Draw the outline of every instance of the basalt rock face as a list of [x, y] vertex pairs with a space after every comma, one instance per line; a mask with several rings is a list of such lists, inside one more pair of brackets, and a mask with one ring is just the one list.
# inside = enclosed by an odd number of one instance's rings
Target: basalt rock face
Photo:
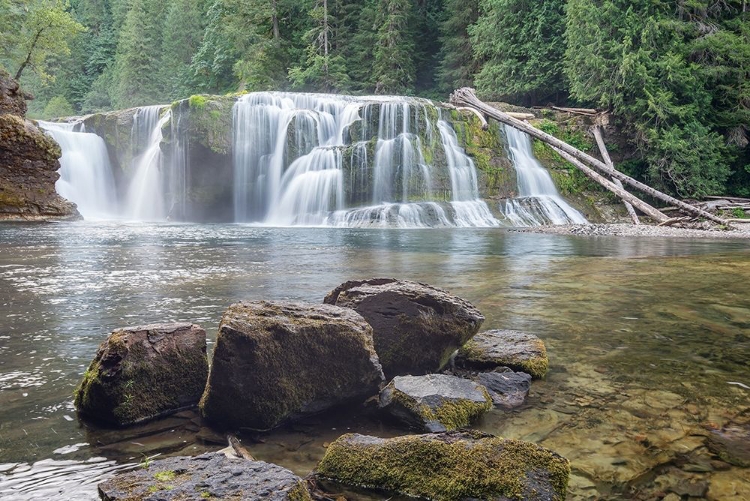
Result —
[[61, 167], [58, 160], [62, 153], [56, 142], [36, 127], [34, 123], [24, 118], [26, 107], [24, 100], [25, 96], [16, 83], [7, 73], [0, 71], [0, 220], [28, 220], [73, 219], [80, 218], [75, 206], [58, 195], [55, 190], [55, 183], [59, 177], [57, 170]]
[[425, 284], [388, 278], [359, 281], [349, 281], [339, 286], [326, 296], [325, 303], [352, 308], [365, 318], [373, 329], [375, 346], [386, 376], [390, 378], [401, 375], [420, 375], [435, 372], [443, 368], [450, 360], [451, 354], [475, 335], [484, 320], [484, 316], [470, 303], [443, 290]]
[[219, 427], [258, 430], [268, 430], [288, 421], [316, 413], [357, 398], [365, 398], [376, 394], [384, 377], [373, 346], [372, 329], [359, 314], [349, 309], [332, 306], [279, 301], [237, 302], [228, 308], [221, 321], [207, 387], [201, 402], [201, 410], [204, 416]]
[[131, 425], [166, 415], [197, 404], [205, 386], [208, 372], [205, 331], [196, 325], [179, 323], [175, 324], [158, 324], [115, 330], [100, 347], [77, 390], [74, 403], [80, 413], [91, 418], [119, 426]]
[[414, 497], [447, 501], [462, 501], [472, 499], [499, 501], [561, 501], [565, 499], [570, 470], [568, 460], [547, 449], [532, 443], [496, 437], [476, 432], [447, 432], [449, 433], [406, 436], [389, 439], [353, 434], [344, 435], [331, 444], [317, 468], [317, 476], [350, 486], [370, 488]]

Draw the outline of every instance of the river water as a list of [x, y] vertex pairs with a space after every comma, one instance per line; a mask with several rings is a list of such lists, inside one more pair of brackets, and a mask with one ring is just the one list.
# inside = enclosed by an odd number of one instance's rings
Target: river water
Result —
[[[538, 334], [547, 344], [552, 368], [546, 380], [535, 382], [526, 406], [511, 412], [492, 411], [477, 427], [500, 435], [535, 441], [570, 458], [573, 469], [569, 499], [645, 499], [692, 486], [706, 499], [750, 499], [749, 470], [715, 462], [703, 444], [709, 429], [750, 413], [750, 245], [745, 241], [563, 236], [520, 233], [501, 229], [385, 230], [83, 222], [76, 223], [0, 225], [0, 358], [0, 499], [96, 499], [95, 483], [118, 469], [168, 454], [191, 454], [224, 447], [191, 411], [129, 431], [103, 430], [77, 420], [71, 395], [97, 348], [111, 330], [123, 326], [169, 321], [190, 321], [204, 326], [212, 344], [222, 311], [239, 299], [287, 299], [320, 302], [328, 291], [348, 279], [388, 276], [421, 281], [444, 288], [474, 303], [487, 317], [483, 328], [519, 329]], [[323, 455], [325, 443], [350, 430], [389, 436], [400, 432], [357, 412], [327, 416], [267, 435], [242, 438], [255, 457], [284, 465], [304, 476]]]

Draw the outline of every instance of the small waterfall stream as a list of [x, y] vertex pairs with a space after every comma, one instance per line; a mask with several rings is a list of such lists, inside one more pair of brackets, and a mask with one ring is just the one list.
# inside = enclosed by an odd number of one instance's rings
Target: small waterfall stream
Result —
[[126, 199], [125, 214], [129, 219], [155, 221], [166, 219], [167, 211], [164, 194], [162, 160], [160, 145], [162, 138], [162, 127], [170, 118], [170, 110], [159, 117], [165, 106], [140, 107], [134, 116], [131, 138], [135, 151], [144, 151], [133, 159], [133, 178], [130, 184]]
[[584, 224], [588, 222], [583, 215], [567, 203], [558, 193], [548, 171], [540, 164], [533, 154], [531, 141], [528, 135], [516, 129], [506, 125], [504, 130], [508, 141], [510, 157], [515, 167], [518, 181], [519, 197], [514, 199], [507, 200], [501, 208], [506, 218], [515, 226], [538, 226], [548, 224]]
[[52, 136], [62, 149], [60, 177], [56, 183], [56, 190], [60, 195], [76, 204], [81, 215], [88, 219], [105, 219], [115, 217], [118, 205], [115, 182], [105, 143], [102, 138], [95, 134], [74, 130], [82, 125], [71, 123], [56, 123], [39, 121], [39, 126]]

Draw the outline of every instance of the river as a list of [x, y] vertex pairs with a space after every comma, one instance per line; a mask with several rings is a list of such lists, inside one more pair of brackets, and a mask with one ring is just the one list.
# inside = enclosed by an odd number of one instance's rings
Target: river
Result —
[[[335, 286], [349, 279], [387, 276], [420, 281], [444, 288], [474, 303], [487, 317], [483, 328], [525, 329], [546, 341], [552, 367], [547, 379], [534, 383], [526, 405], [512, 412], [492, 411], [477, 427], [503, 436], [534, 441], [567, 456], [573, 465], [569, 499], [648, 499], [638, 493], [668, 492], [671, 484], [703, 482], [706, 499], [743, 499], [750, 494], [749, 470], [710, 463], [704, 444], [706, 431], [750, 410], [750, 245], [745, 241], [565, 236], [518, 233], [505, 229], [386, 230], [322, 228], [274, 228], [233, 224], [215, 225], [79, 222], [70, 224], [0, 224], [0, 369], [0, 498], [5, 499], [96, 499], [95, 483], [119, 468], [139, 463], [158, 454], [192, 453], [220, 448], [193, 412], [127, 431], [102, 430], [77, 420], [71, 395], [100, 343], [117, 327], [168, 321], [191, 321], [205, 327], [211, 347], [223, 309], [239, 299], [288, 299], [318, 302]], [[254, 456], [278, 463], [304, 475], [324, 453], [324, 445], [346, 429], [391, 436], [399, 431], [356, 414], [340, 414], [247, 440]]]

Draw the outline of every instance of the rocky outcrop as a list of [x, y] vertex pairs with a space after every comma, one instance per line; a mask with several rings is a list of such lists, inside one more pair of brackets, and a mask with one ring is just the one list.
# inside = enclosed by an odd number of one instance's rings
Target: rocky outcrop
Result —
[[90, 418], [120, 426], [135, 424], [166, 415], [197, 404], [204, 389], [208, 373], [205, 331], [196, 325], [183, 324], [159, 324], [115, 330], [100, 347], [76, 392], [74, 404], [80, 413]]
[[375, 347], [385, 374], [389, 378], [401, 375], [419, 375], [439, 371], [450, 361], [452, 353], [475, 335], [484, 320], [484, 316], [470, 303], [443, 290], [424, 284], [387, 278], [359, 281], [349, 281], [336, 288], [325, 297], [325, 303], [352, 308], [365, 318], [373, 329]]
[[523, 404], [529, 392], [532, 378], [530, 375], [523, 372], [515, 372], [506, 368], [501, 368], [493, 372], [481, 373], [476, 377], [476, 381], [486, 388], [495, 406], [507, 410], [515, 408]]
[[5, 72], [0, 69], [0, 220], [30, 220], [75, 219], [80, 218], [75, 206], [58, 195], [55, 190], [55, 183], [59, 177], [59, 159], [61, 152], [56, 142], [36, 127], [34, 123], [24, 118], [26, 107], [24, 100], [27, 96], [20, 90], [17, 83]]
[[499, 367], [508, 367], [516, 371], [525, 372], [535, 378], [542, 378], [548, 371], [549, 363], [544, 343], [536, 335], [510, 330], [491, 330], [478, 334], [461, 348], [455, 360], [457, 366], [469, 369], [480, 370], [493, 369]]
[[564, 500], [570, 471], [569, 462], [564, 458], [540, 446], [527, 442], [499, 438], [475, 432], [448, 432], [450, 433], [409, 436], [385, 439], [355, 434], [343, 435], [329, 446], [324, 457], [317, 468], [317, 476], [351, 486], [373, 488], [403, 495], [446, 501], [456, 501], [469, 499], [543, 501]]
[[261, 499], [271, 501], [310, 501], [311, 497], [305, 487], [303, 480], [290, 471], [277, 465], [263, 462], [229, 458], [221, 453], [209, 453], [193, 457], [175, 457], [151, 462], [146, 468], [135, 469], [118, 475], [98, 485], [99, 495], [103, 501], [155, 500], [166, 501], [214, 499], [225, 500], [254, 500]]
[[423, 376], [411, 376], [397, 377], [382, 390], [380, 396], [380, 407], [408, 426], [428, 432], [444, 432], [469, 426], [474, 420], [492, 408], [492, 401], [486, 389], [475, 382], [449, 375], [432, 374]]
[[372, 329], [362, 317], [352, 310], [329, 305], [309, 305], [300, 303], [259, 301], [235, 303], [224, 314], [220, 325], [208, 383], [201, 404], [202, 415], [219, 427], [267, 430], [293, 419], [319, 412], [346, 401], [375, 394], [384, 377], [373, 346]]

